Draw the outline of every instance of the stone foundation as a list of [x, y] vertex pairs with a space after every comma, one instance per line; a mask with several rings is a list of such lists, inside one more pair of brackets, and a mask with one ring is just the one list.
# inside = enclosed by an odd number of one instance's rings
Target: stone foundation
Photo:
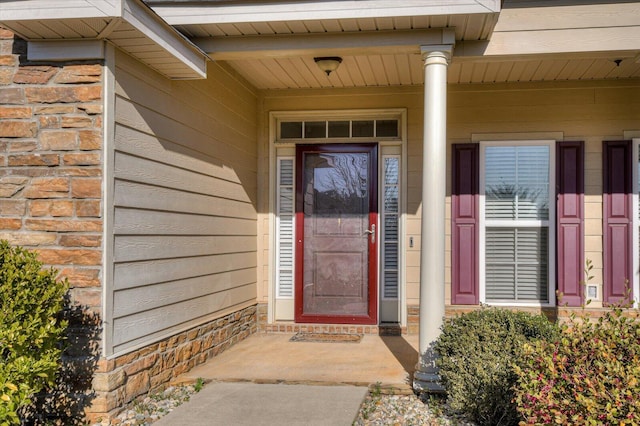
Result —
[[251, 306], [230, 314], [204, 325], [196, 327], [165, 340], [113, 359], [99, 360], [92, 387], [96, 395], [86, 413], [88, 421], [92, 422], [114, 418], [129, 403], [142, 396], [162, 390], [184, 373], [222, 352], [257, 331], [256, 306]]

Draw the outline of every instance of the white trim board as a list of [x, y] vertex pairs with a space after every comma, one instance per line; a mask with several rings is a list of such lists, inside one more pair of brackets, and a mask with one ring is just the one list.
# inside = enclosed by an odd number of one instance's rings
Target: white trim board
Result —
[[382, 54], [420, 53], [420, 45], [431, 44], [455, 44], [455, 30], [441, 29], [389, 31], [364, 32], [292, 34], [237, 36], [229, 38], [212, 37], [194, 38], [193, 42], [214, 59], [223, 60], [253, 59], [257, 57], [280, 58], [306, 56], [319, 56]]
[[54, 40], [50, 41], [28, 41], [27, 58], [30, 61], [57, 61], [80, 60], [101, 59], [105, 59], [105, 49], [103, 40]]

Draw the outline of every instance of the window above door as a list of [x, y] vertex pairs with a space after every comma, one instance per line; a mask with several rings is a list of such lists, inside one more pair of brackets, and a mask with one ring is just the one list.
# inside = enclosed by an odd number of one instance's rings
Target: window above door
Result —
[[404, 137], [404, 110], [349, 110], [345, 111], [320, 111], [276, 112], [271, 114], [274, 121], [273, 132], [273, 138], [276, 143], [288, 143], [361, 142], [374, 140], [381, 142], [401, 142]]

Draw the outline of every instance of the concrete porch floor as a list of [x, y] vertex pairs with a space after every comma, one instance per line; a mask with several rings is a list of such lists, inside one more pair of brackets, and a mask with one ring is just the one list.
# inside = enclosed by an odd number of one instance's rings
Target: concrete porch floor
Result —
[[289, 341], [294, 334], [273, 334], [257, 333], [238, 343], [224, 352], [193, 369], [178, 379], [183, 382], [190, 382], [201, 378], [207, 381], [269, 383], [336, 385], [346, 384], [360, 386], [366, 386], [378, 383], [384, 388], [388, 387], [399, 393], [411, 392], [411, 383], [413, 371], [418, 358], [418, 335], [388, 336], [364, 335], [360, 343], [332, 342], [295, 342]]

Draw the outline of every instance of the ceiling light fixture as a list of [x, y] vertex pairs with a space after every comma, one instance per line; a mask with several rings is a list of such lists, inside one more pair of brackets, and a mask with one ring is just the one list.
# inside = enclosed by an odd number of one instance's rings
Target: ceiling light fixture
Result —
[[334, 71], [338, 68], [342, 61], [342, 57], [315, 57], [314, 60], [320, 69], [325, 72], [328, 77], [333, 71]]

